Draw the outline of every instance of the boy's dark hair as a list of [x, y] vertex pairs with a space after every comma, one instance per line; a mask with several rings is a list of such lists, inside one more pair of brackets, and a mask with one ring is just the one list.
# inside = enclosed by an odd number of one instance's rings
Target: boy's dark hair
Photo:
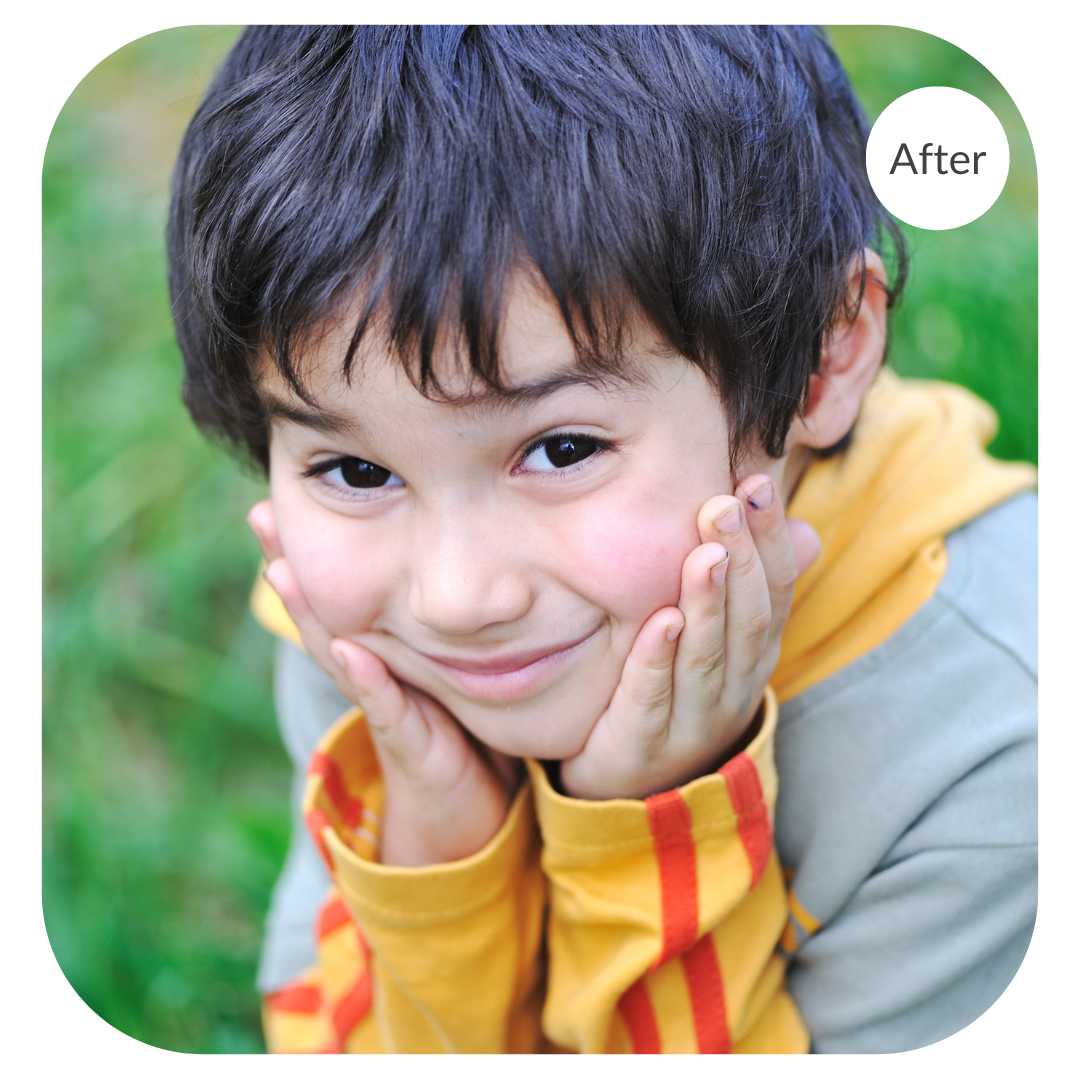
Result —
[[347, 375], [361, 337], [375, 318], [420, 391], [445, 397], [431, 359], [440, 332], [449, 328], [465, 362], [490, 390], [500, 391], [496, 338], [506, 280], [517, 267], [535, 268], [558, 303], [583, 365], [604, 369], [618, 363], [619, 328], [636, 308], [673, 349], [701, 367], [718, 387], [728, 412], [733, 465], [753, 437], [777, 457], [819, 365], [822, 337], [851, 305], [846, 284], [853, 259], [892, 236], [896, 296], [907, 268], [903, 237], [870, 188], [863, 159], [868, 126], [840, 64], [820, 30], [804, 27], [278, 26], [244, 30], [187, 130], [176, 170], [168, 238], [173, 312], [186, 365], [184, 400], [201, 428], [245, 447], [266, 468], [269, 432], [253, 374], [256, 356], [269, 355], [300, 397], [307, 397], [297, 355], [329, 318], [346, 314], [357, 320], [343, 368]]

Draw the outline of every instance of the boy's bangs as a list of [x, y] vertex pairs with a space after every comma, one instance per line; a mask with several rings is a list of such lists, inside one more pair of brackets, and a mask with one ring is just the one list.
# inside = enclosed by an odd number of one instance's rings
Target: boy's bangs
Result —
[[[498, 268], [491, 266], [473, 295], [452, 286], [441, 305], [437, 293], [424, 293], [416, 309], [395, 303], [398, 293], [360, 291], [361, 301], [351, 297], [349, 308], [362, 310], [352, 325], [348, 346], [342, 354], [341, 369], [346, 380], [350, 380], [362, 355], [361, 341], [373, 338], [397, 360], [418, 392], [431, 400], [447, 403], [469, 402], [481, 394], [488, 397], [516, 396], [517, 391], [505, 384], [498, 348], [509, 295], [520, 280], [529, 284], [558, 307], [581, 370], [591, 373], [617, 372], [621, 368], [626, 325], [633, 317], [625, 305], [586, 287], [579, 297], [569, 290], [556, 290], [533, 266], [523, 267], [518, 263], [501, 277]], [[302, 385], [304, 375], [298, 372], [292, 351], [283, 362], [279, 355], [279, 368], [288, 379], [294, 371]]]
[[170, 243], [178, 334], [187, 359], [186, 401], [202, 426], [244, 443], [264, 462], [267, 433], [252, 386], [251, 356], [270, 354], [300, 397], [306, 397], [297, 357], [329, 321], [354, 327], [341, 367], [348, 376], [364, 335], [381, 329], [421, 393], [447, 397], [435, 360], [443, 341], [455, 342], [457, 361], [492, 391], [501, 390], [497, 343], [508, 283], [522, 270], [543, 283], [562, 315], [583, 366], [617, 367], [627, 316], [643, 317], [672, 349], [701, 366], [722, 393], [729, 414], [733, 462], [752, 435], [777, 456], [819, 360], [822, 336], [845, 301], [849, 262], [893, 225], [869, 190], [862, 159], [866, 127], [838, 63], [820, 34], [806, 27], [255, 27], [242, 35], [186, 134], [176, 177]]

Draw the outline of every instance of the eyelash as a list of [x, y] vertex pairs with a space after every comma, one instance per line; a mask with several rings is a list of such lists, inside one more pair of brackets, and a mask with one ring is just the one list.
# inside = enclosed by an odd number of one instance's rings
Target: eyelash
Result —
[[[342, 487], [323, 479], [327, 474], [347, 466], [350, 462], [363, 461], [367, 464], [374, 464], [350, 455], [344, 455], [318, 462], [300, 473], [302, 479], [317, 479], [339, 497], [364, 500], [372, 498], [379, 492], [389, 487], [399, 487], [399, 484], [374, 486], [369, 488], [348, 486]], [[385, 470], [392, 476], [397, 475]]]
[[564, 475], [575, 472], [593, 458], [605, 453], [618, 450], [616, 446], [610, 441], [578, 431], [570, 430], [563, 430], [544, 435], [534, 440], [526, 447], [514, 469], [515, 474], [521, 470], [521, 466], [535, 451], [546, 444], [562, 440], [580, 440], [596, 445], [596, 452], [578, 462], [562, 468], [557, 467], [549, 470], [535, 470], [536, 473], [547, 472]]

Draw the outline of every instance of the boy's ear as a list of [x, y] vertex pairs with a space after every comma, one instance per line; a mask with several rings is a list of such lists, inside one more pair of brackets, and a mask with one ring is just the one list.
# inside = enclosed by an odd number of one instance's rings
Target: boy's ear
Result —
[[[859, 309], [853, 320], [842, 318], [823, 344], [819, 374], [811, 376], [807, 410], [792, 423], [789, 447], [799, 445], [824, 450], [838, 443], [854, 425], [862, 399], [872, 383], [882, 362], [886, 337], [886, 312], [888, 298], [884, 265], [879, 255], [870, 249], [865, 249], [865, 284]], [[862, 283], [863, 266], [855, 259], [849, 273], [848, 294], [851, 303], [857, 300]]]

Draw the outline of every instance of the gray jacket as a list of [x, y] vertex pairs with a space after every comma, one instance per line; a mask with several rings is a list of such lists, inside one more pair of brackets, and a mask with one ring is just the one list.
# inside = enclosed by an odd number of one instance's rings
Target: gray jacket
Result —
[[[985, 514], [947, 537], [949, 568], [934, 597], [886, 642], [781, 707], [776, 739], [779, 790], [775, 834], [777, 849], [801, 905], [822, 925], [815, 934], [799, 934], [787, 982], [812, 1035], [814, 1052], [893, 1052], [928, 1045], [966, 1027], [997, 999], [1020, 966], [1032, 932], [1036, 910], [1037, 504], [1034, 495], [1024, 493]], [[274, 892], [257, 984], [264, 993], [294, 978], [315, 960], [313, 922], [330, 880], [298, 816], [306, 763], [321, 734], [349, 705], [307, 655], [283, 643], [278, 654], [276, 693], [282, 734], [295, 764], [293, 838], [285, 868]]]

